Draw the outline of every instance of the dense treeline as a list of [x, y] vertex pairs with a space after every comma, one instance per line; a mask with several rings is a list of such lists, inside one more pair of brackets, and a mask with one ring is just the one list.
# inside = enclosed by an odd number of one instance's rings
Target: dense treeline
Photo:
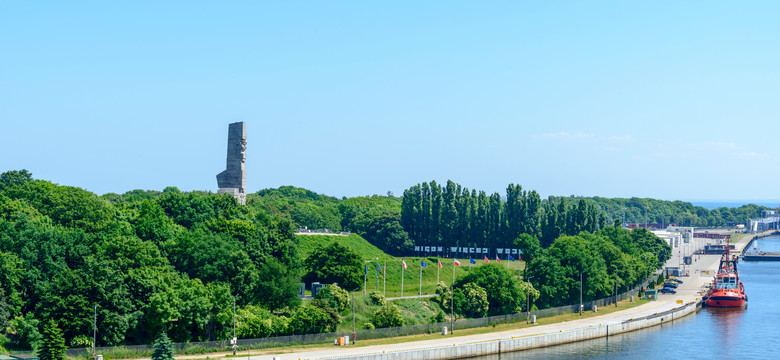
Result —
[[[642, 198], [604, 198], [600, 197], [584, 198], [567, 198], [577, 200], [584, 199], [593, 203], [598, 209], [608, 214], [613, 219], [625, 220], [626, 223], [638, 223], [675, 224], [682, 226], [707, 227], [726, 226], [733, 226], [739, 224], [747, 225], [749, 219], [761, 217], [761, 212], [770, 208], [751, 204], [734, 208], [722, 207], [710, 210], [681, 201], [670, 201]], [[559, 200], [565, 198], [553, 198]]]
[[249, 206], [240, 206], [232, 196], [200, 192], [183, 193], [172, 187], [160, 192], [135, 190], [122, 195], [110, 194], [101, 197], [81, 189], [34, 179], [28, 171], [7, 171], [0, 175], [0, 340], [7, 336], [15, 348], [30, 348], [39, 343], [44, 324], [52, 320], [58, 325], [68, 346], [77, 347], [91, 345], [93, 307], [97, 305], [97, 346], [149, 343], [164, 329], [177, 342], [232, 338], [231, 325], [234, 298], [238, 307], [238, 334], [261, 336], [334, 330], [339, 317], [331, 309], [309, 305], [300, 307], [298, 284], [304, 271], [290, 221]]
[[442, 186], [433, 181], [430, 183], [424, 182], [404, 191], [401, 209], [401, 224], [411, 238], [421, 244], [448, 246], [465, 246], [510, 247], [520, 234], [529, 234], [542, 239], [543, 245], [548, 246], [561, 235], [573, 235], [583, 231], [594, 232], [606, 226], [606, 219], [592, 203], [581, 200], [571, 204], [565, 199], [552, 199], [543, 202], [538, 193], [534, 191], [524, 191], [520, 185], [510, 184], [507, 188], [506, 201], [502, 201], [500, 194], [494, 193], [488, 196], [484, 191], [469, 190], [451, 181]]
[[606, 226], [595, 233], [582, 232], [577, 235], [559, 237], [547, 248], [543, 248], [536, 239], [528, 235], [518, 238], [517, 245], [526, 254], [527, 266], [525, 270], [525, 277], [540, 293], [537, 305], [542, 308], [573, 304], [579, 302], [580, 274], [582, 274], [584, 301], [606, 297], [639, 285], [667, 260], [671, 257], [671, 249], [666, 242], [645, 229], [626, 230], [619, 227]]

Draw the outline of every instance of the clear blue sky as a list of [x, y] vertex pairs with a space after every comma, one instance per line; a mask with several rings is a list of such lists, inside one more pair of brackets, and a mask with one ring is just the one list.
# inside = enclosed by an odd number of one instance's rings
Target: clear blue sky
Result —
[[0, 171], [25, 168], [38, 178], [102, 193], [176, 186], [183, 190], [217, 190], [215, 175], [225, 168], [227, 124], [245, 120], [248, 134], [247, 164], [249, 192], [291, 184], [336, 197], [401, 191], [422, 181], [451, 179], [467, 187], [503, 193], [507, 183], [518, 183], [543, 195], [636, 196], [669, 199], [778, 199], [780, 107], [780, 2], [687, 1], [457, 2], [227, 2], [199, 1], [133, 2], [126, 1], [42, 2], [0, 1]]

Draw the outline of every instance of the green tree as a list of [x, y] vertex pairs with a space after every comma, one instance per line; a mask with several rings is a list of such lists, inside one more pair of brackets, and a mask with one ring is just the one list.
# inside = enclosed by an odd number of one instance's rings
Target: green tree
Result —
[[345, 290], [334, 284], [330, 284], [325, 286], [319, 291], [317, 293], [315, 301], [319, 300], [321, 302], [335, 309], [339, 312], [343, 311], [349, 304], [350, 300], [349, 293]]
[[474, 269], [467, 275], [456, 281], [455, 288], [461, 288], [470, 283], [476, 284], [486, 292], [486, 296], [489, 306], [487, 310], [491, 316], [496, 315], [515, 313], [520, 305], [526, 298], [525, 293], [521, 290], [520, 283], [515, 273], [500, 264], [492, 263], [480, 266]]
[[328, 245], [315, 248], [306, 261], [307, 274], [303, 277], [305, 282], [313, 282], [317, 281], [328, 284], [333, 283], [337, 283], [345, 289], [350, 290], [361, 288], [362, 282], [362, 277], [363, 263], [358, 254], [352, 250], [335, 242]]
[[398, 327], [404, 325], [404, 321], [399, 308], [393, 304], [386, 304], [375, 311], [372, 316], [372, 322], [374, 326], [378, 328], [389, 327]]
[[151, 357], [152, 360], [173, 360], [173, 345], [171, 341], [165, 332], [161, 332], [155, 341], [153, 345], [153, 353]]
[[61, 331], [54, 320], [52, 318], [44, 327], [41, 346], [38, 351], [38, 357], [42, 360], [64, 360], [65, 358], [67, 348], [65, 344], [65, 340]]
[[489, 309], [489, 303], [487, 298], [487, 294], [485, 289], [474, 283], [467, 283], [460, 288], [456, 288], [454, 291], [455, 310], [459, 313], [467, 317], [473, 317], [475, 318], [487, 316]]

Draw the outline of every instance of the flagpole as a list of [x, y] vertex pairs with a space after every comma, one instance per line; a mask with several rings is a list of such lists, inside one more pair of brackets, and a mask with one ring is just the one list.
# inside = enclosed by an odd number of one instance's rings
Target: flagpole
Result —
[[438, 288], [438, 285], [440, 277], [439, 275], [441, 267], [440, 265], [441, 265], [440, 259], [437, 259], [438, 264], [437, 265], [437, 280], [436, 285]]
[[386, 296], [386, 260], [384, 261], [383, 276], [383, 296]]
[[404, 275], [405, 269], [402, 265], [402, 276], [401, 293], [401, 297], [403, 297], [404, 285]]
[[367, 275], [367, 264], [364, 264], [364, 296], [366, 293]]
[[421, 291], [421, 282], [422, 270], [422, 266], [420, 267], [419, 284], [419, 290], [418, 295], [422, 296]]

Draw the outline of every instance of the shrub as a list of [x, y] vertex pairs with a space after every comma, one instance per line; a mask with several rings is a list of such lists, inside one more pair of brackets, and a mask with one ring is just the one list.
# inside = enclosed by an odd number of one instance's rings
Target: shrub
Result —
[[438, 282], [436, 290], [436, 294], [438, 295], [437, 300], [439, 304], [440, 304], [442, 308], [447, 308], [450, 306], [449, 301], [451, 294], [450, 288], [443, 282]]
[[444, 322], [445, 318], [445, 316], [443, 312], [439, 311], [437, 313], [431, 316], [431, 323], [440, 323]]
[[349, 293], [345, 290], [334, 284], [330, 284], [323, 287], [316, 295], [316, 299], [320, 300], [319, 304], [330, 306], [340, 312], [346, 309], [350, 302]]
[[329, 312], [324, 309], [311, 305], [307, 305], [298, 308], [291, 317], [289, 326], [294, 334], [304, 334], [319, 333], [335, 331], [338, 322], [334, 323], [333, 318]]
[[41, 335], [38, 330], [39, 323], [41, 322], [33, 317], [32, 313], [28, 313], [25, 317], [16, 317], [11, 322], [11, 329], [16, 332], [17, 336], [15, 345], [21, 349], [26, 350], [30, 350], [37, 346], [41, 339]]
[[369, 322], [365, 322], [363, 325], [364, 329], [375, 329], [375, 327], [373, 323]]
[[83, 335], [78, 335], [74, 337], [71, 341], [71, 347], [74, 348], [90, 348], [92, 345], [92, 338], [82, 334]]
[[389, 327], [396, 327], [404, 325], [404, 321], [401, 315], [399, 308], [395, 305], [390, 304], [386, 304], [374, 312], [372, 319], [372, 323], [378, 328]]
[[373, 304], [382, 306], [386, 305], [386, 301], [385, 297], [381, 292], [375, 291], [371, 291], [370, 294], [370, 298]]

